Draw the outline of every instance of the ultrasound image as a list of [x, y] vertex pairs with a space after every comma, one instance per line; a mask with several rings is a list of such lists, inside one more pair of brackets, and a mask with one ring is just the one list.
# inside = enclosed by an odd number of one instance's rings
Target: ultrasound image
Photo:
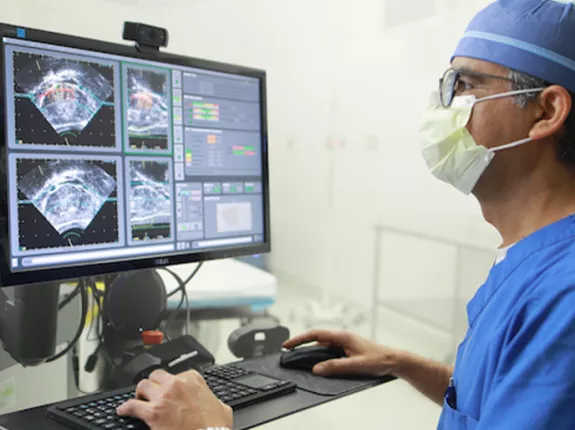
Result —
[[53, 56], [18, 52], [13, 52], [14, 65], [16, 126], [16, 141], [20, 144], [38, 144], [112, 148], [116, 147], [114, 99], [114, 67], [85, 61], [66, 59]]
[[129, 161], [130, 185], [130, 220], [133, 241], [166, 239], [171, 237], [171, 205], [169, 169], [168, 162], [150, 161]]
[[81, 160], [35, 159], [21, 158], [17, 160], [18, 190], [18, 212], [21, 250], [26, 250], [77, 246], [84, 245], [117, 243], [119, 239], [118, 227], [117, 182], [117, 163], [113, 161]]
[[138, 149], [146, 151], [166, 151], [168, 147], [168, 120], [169, 100], [168, 89], [169, 75], [165, 72], [158, 72], [146, 70], [127, 68], [128, 98], [127, 121], [128, 125], [129, 145], [131, 149]]

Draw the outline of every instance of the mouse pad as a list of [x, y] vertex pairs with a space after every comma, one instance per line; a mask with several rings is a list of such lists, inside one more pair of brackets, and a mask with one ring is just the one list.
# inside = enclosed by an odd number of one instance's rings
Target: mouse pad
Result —
[[329, 378], [317, 376], [305, 371], [281, 368], [279, 362], [281, 353], [274, 354], [250, 359], [234, 364], [239, 367], [260, 373], [270, 377], [290, 381], [296, 383], [299, 388], [313, 393], [318, 395], [329, 396], [340, 396], [361, 389], [376, 385], [396, 379], [391, 376], [381, 378], [363, 377]]

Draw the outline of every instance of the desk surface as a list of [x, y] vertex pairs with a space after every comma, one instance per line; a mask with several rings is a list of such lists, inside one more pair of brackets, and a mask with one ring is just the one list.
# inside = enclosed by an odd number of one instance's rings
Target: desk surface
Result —
[[393, 430], [436, 429], [441, 412], [441, 408], [426, 398], [404, 381], [393, 381], [331, 402], [323, 404], [263, 425], [256, 430], [301, 430], [316, 429], [343, 430], [355, 429], [368, 430]]

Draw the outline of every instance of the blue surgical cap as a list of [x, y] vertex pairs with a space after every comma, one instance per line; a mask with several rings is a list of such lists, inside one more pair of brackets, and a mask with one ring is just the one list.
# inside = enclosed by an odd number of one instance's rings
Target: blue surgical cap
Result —
[[455, 51], [453, 57], [468, 57], [495, 63], [540, 78], [553, 84], [560, 85], [575, 93], [575, 0], [498, 0], [477, 14], [468, 27]]

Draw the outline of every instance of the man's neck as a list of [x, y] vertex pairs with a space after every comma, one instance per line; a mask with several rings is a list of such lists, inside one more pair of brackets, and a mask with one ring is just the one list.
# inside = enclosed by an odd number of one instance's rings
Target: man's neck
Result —
[[506, 187], [505, 191], [486, 197], [478, 195], [477, 197], [481, 206], [484, 218], [498, 230], [503, 240], [501, 247], [507, 247], [519, 241], [535, 232], [568, 216], [575, 213], [575, 174], [571, 172], [566, 172], [560, 177], [531, 177], [529, 181], [521, 182], [513, 189]]

